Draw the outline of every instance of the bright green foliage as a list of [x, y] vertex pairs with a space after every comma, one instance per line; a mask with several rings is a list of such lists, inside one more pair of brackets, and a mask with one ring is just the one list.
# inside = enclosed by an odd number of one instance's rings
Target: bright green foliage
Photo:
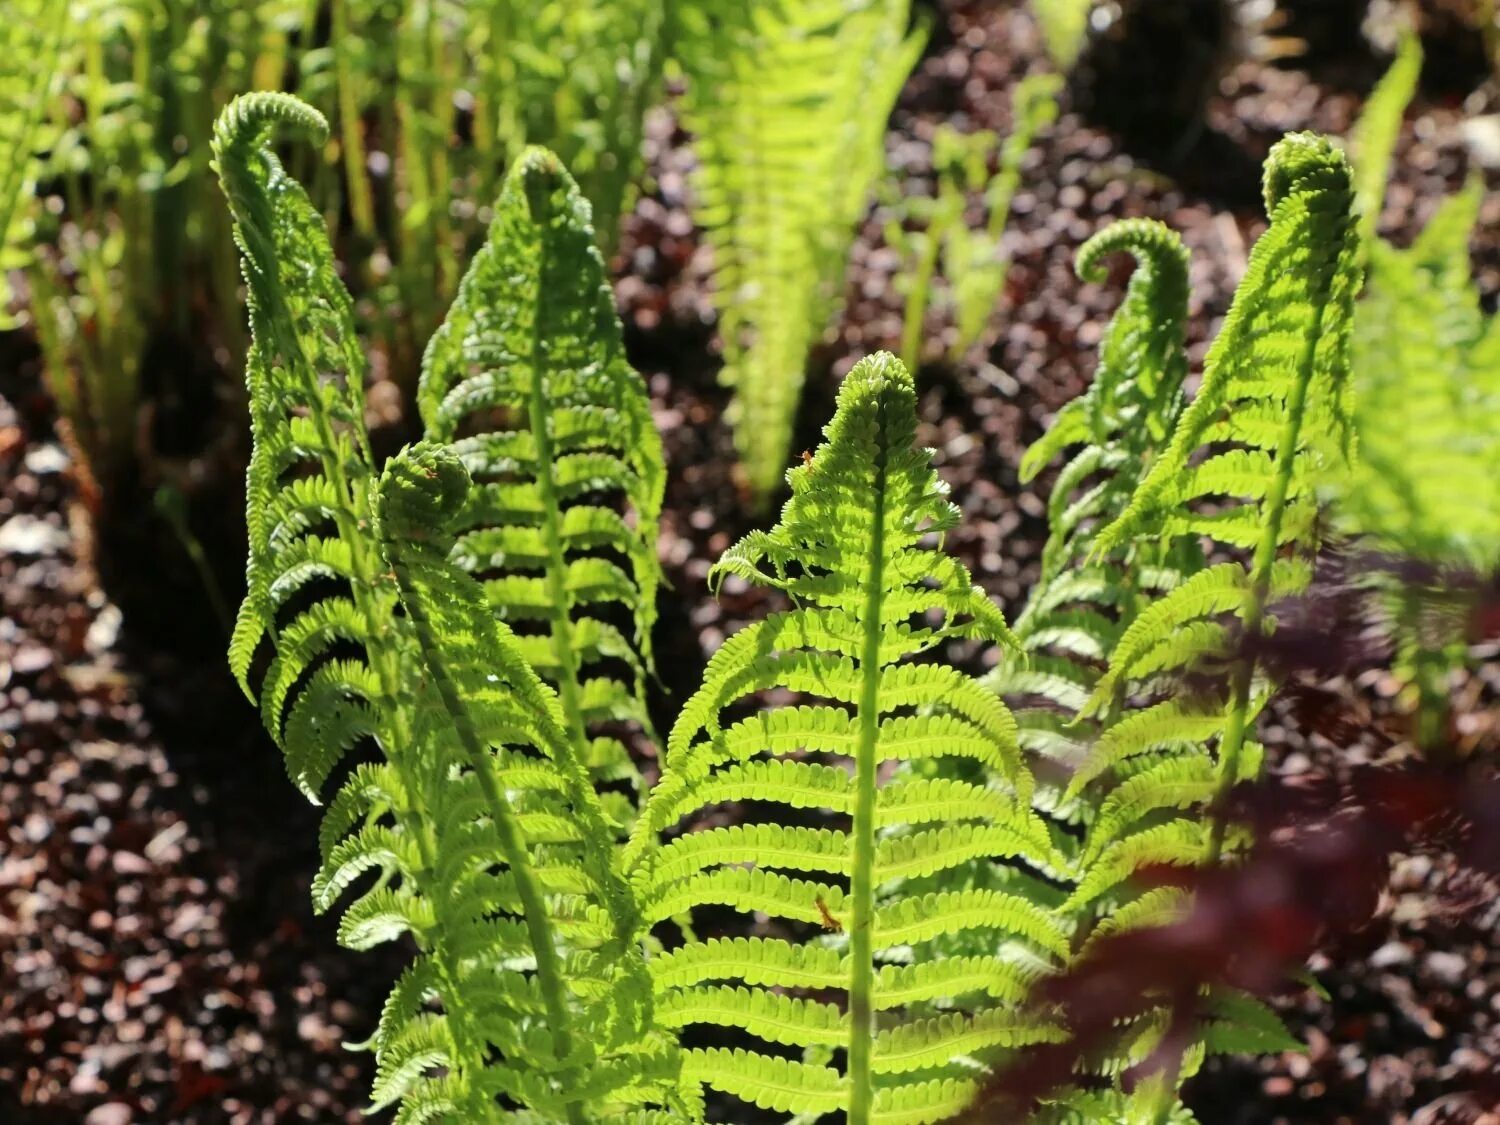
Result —
[[[1077, 827], [1057, 877], [1067, 888], [1058, 907], [1075, 935], [1072, 957], [1086, 958], [1094, 941], [1125, 929], [1162, 924], [1179, 916], [1187, 903], [1177, 889], [1137, 890], [1132, 880], [1144, 867], [1212, 864], [1233, 841], [1220, 804], [1228, 785], [1258, 772], [1260, 751], [1249, 739], [1250, 725], [1272, 686], [1253, 658], [1235, 654], [1236, 636], [1263, 634], [1273, 627], [1269, 606], [1306, 586], [1318, 537], [1314, 488], [1346, 466], [1350, 421], [1345, 403], [1352, 304], [1360, 273], [1348, 166], [1327, 141], [1300, 134], [1276, 146], [1265, 170], [1271, 227], [1257, 245], [1192, 405], [1182, 408], [1186, 259], [1179, 242], [1154, 223], [1120, 222], [1080, 253], [1080, 272], [1091, 271], [1109, 249], [1130, 248], [1141, 262], [1105, 339], [1099, 374], [1087, 394], [1060, 413], [1047, 437], [1029, 452], [1021, 470], [1028, 477], [1065, 446], [1084, 446], [1061, 470], [1050, 507], [1052, 527], [1039, 586], [1015, 628], [1031, 659], [1002, 666], [992, 682], [1008, 696], [1042, 700], [1043, 706], [1019, 712], [1023, 748], [1072, 765], [1071, 783], [1060, 797], [1039, 786], [1039, 809]], [[1268, 1009], [1245, 995], [1215, 994], [1202, 998], [1197, 1037], [1174, 1080], [1194, 1071], [1206, 1051], [1283, 1049], [1291, 1042]], [[1149, 1057], [1167, 1028], [1164, 1008], [1120, 1028], [1117, 1041], [1083, 1069], [1110, 1078]], [[1164, 1079], [1126, 1099], [1140, 1120], [1158, 1120], [1173, 1102]], [[1058, 1113], [1083, 1112], [1093, 1094], [1063, 1096]], [[1204, 564], [1204, 540], [1217, 552], [1251, 559]]]
[[1476, 180], [1463, 192], [1447, 200], [1414, 245], [1404, 252], [1378, 240], [1370, 246], [1370, 286], [1357, 314], [1354, 350], [1361, 463], [1340, 503], [1353, 528], [1374, 537], [1380, 546], [1401, 556], [1434, 564], [1463, 563], [1484, 574], [1500, 563], [1500, 321], [1484, 315], [1469, 265], [1468, 243], [1482, 197], [1482, 185]]
[[1391, 163], [1405, 111], [1416, 90], [1423, 63], [1423, 54], [1419, 36], [1408, 31], [1402, 38], [1397, 57], [1365, 102], [1350, 140], [1355, 169], [1355, 194], [1361, 237], [1367, 242], [1374, 239], [1379, 222]]
[[[224, 112], [213, 149], [243, 251], [253, 340], [247, 363], [254, 445], [248, 478], [249, 588], [231, 643], [231, 666], [248, 694], [255, 651], [268, 640], [274, 656], [258, 687], [262, 714], [301, 790], [317, 801], [335, 772], [342, 778], [319, 832], [324, 861], [312, 891], [324, 910], [370, 872], [380, 873], [345, 910], [339, 938], [360, 949], [410, 933], [420, 953], [395, 987], [370, 1045], [377, 1054], [376, 1105], [402, 1104], [397, 1121], [496, 1119], [498, 1096], [528, 1107], [535, 1121], [667, 1121], [676, 1079], [672, 1045], [650, 1030], [650, 986], [639, 954], [637, 914], [627, 885], [615, 871], [611, 831], [554, 694], [541, 683], [476, 583], [448, 560], [454, 516], [464, 508], [470, 480], [455, 454], [426, 447], [393, 460], [378, 490], [362, 414], [364, 363], [321, 219], [266, 145], [269, 129], [284, 120], [316, 135], [325, 127], [318, 113], [285, 94], [241, 97]], [[358, 762], [344, 762], [365, 747], [379, 752]]]
[[[560, 691], [566, 729], [601, 781], [637, 776], [619, 739], [602, 736], [590, 743], [589, 727], [597, 723], [647, 722], [642, 696], [660, 575], [654, 544], [666, 472], [644, 385], [624, 358], [620, 328], [588, 217], [588, 206], [555, 155], [532, 148], [514, 165], [496, 206], [488, 243], [473, 260], [447, 318], [426, 349], [419, 402], [429, 439], [452, 445], [478, 483], [459, 523], [455, 561], [481, 580], [499, 617], [529, 631], [515, 639], [528, 663]], [[618, 607], [635, 619], [634, 643], [609, 618]], [[609, 675], [610, 661], [627, 672], [629, 684]], [[614, 812], [623, 821], [634, 810], [633, 800]]]
[[1087, 33], [1089, 16], [1095, 0], [1032, 0], [1033, 13], [1042, 30], [1048, 50], [1056, 66], [1063, 71], [1071, 69], [1084, 45]]
[[[912, 660], [951, 636], [1015, 643], [1000, 615], [952, 558], [925, 544], [956, 524], [958, 514], [915, 439], [915, 396], [910, 376], [892, 356], [862, 360], [846, 378], [825, 441], [806, 464], [787, 473], [792, 495], [774, 529], [751, 533], [724, 555], [714, 572], [783, 591], [795, 605], [737, 633], [717, 652], [671, 733], [664, 771], [626, 853], [646, 920], [657, 922], [694, 907], [720, 905], [839, 932], [821, 941], [699, 939], [652, 961], [663, 1024], [739, 1027], [768, 1045], [768, 1051], [687, 1050], [684, 1075], [756, 1105], [815, 1118], [842, 1109], [851, 1121], [938, 1122], [962, 1108], [973, 1094], [976, 1070], [961, 1061], [1057, 1036], [1059, 1030], [994, 999], [1016, 998], [1031, 975], [1067, 951], [1067, 935], [1050, 912], [1021, 895], [990, 889], [926, 890], [924, 880], [981, 858], [1051, 857], [1044, 826], [1027, 809], [1032, 780], [1018, 757], [1013, 718], [979, 683], [938, 662]], [[775, 807], [769, 820], [657, 838], [693, 811], [732, 800]], [[908, 776], [880, 783], [886, 764], [963, 760], [983, 767], [978, 782]], [[979, 930], [989, 937], [983, 956], [943, 957], [943, 940]], [[775, 687], [797, 693], [797, 702], [740, 715], [743, 700]], [[776, 1054], [777, 1045], [808, 1049], [800, 1063]], [[848, 1051], [844, 1073], [829, 1063], [835, 1048]], [[826, 990], [845, 993], [847, 1006], [827, 1002]], [[809, 809], [832, 815], [811, 822]]]
[[0, 76], [0, 330], [10, 326], [10, 290], [6, 273], [25, 264], [29, 225], [23, 221], [35, 171], [39, 127], [45, 119], [47, 103], [57, 76], [57, 60], [67, 14], [67, 5], [50, 0], [19, 0], [8, 11], [0, 35], [0, 48], [8, 61]]
[[[1078, 718], [1119, 636], [1151, 598], [1202, 563], [1192, 544], [1147, 550], [1134, 558], [1122, 550], [1107, 560], [1089, 561], [1094, 535], [1123, 511], [1138, 484], [1166, 443], [1184, 405], [1182, 386], [1187, 369], [1184, 335], [1188, 292], [1187, 253], [1176, 233], [1150, 220], [1125, 220], [1092, 237], [1079, 251], [1076, 271], [1087, 280], [1103, 280], [1105, 258], [1128, 251], [1138, 260], [1124, 300], [1104, 334], [1099, 365], [1087, 393], [1062, 408], [1046, 434], [1028, 450], [1019, 469], [1022, 480], [1029, 480], [1064, 448], [1075, 449], [1057, 477], [1049, 502], [1049, 533], [1038, 581], [1015, 627], [1028, 659], [1003, 662], [989, 682], [1014, 702], [1022, 749], [1061, 764], [1074, 761], [1098, 733], [1096, 722]], [[1043, 787], [1052, 814], [1075, 820], [1086, 810], [1059, 804], [1059, 793]]]
[[[1108, 668], [1083, 711], [1105, 714], [1136, 692], [1223, 657], [1233, 617], [1250, 638], [1270, 629], [1270, 601], [1300, 591], [1311, 576], [1307, 558], [1318, 539], [1316, 485], [1334, 474], [1353, 444], [1347, 400], [1352, 304], [1360, 278], [1349, 169], [1342, 155], [1325, 139], [1296, 133], [1277, 143], [1266, 164], [1266, 201], [1272, 224], [1255, 249], [1224, 326], [1209, 352], [1202, 387], [1180, 419], [1168, 448], [1154, 463], [1122, 514], [1097, 536], [1092, 553], [1099, 558], [1124, 545], [1204, 538], [1224, 549], [1251, 551], [1251, 564], [1225, 563], [1200, 571], [1138, 615], [1117, 641]], [[1183, 749], [1199, 754], [1210, 737], [1219, 736], [1215, 786], [1221, 792], [1242, 775], [1241, 750], [1261, 693], [1252, 691], [1254, 660], [1236, 660], [1223, 699], [1175, 692], [1143, 709], [1133, 709], [1105, 732], [1073, 777], [1073, 792], [1110, 769], [1146, 767], [1160, 755], [1171, 770]], [[1222, 820], [1180, 821], [1161, 857], [1187, 855], [1189, 837], [1206, 834], [1201, 850], [1213, 861], [1222, 847]]]
[[910, 0], [787, 0], [779, 3], [724, 5], [710, 14], [706, 6], [689, 5], [679, 13], [683, 34], [678, 53], [689, 83], [682, 114], [697, 151], [696, 216], [713, 251], [724, 365], [721, 379], [736, 392], [731, 415], [752, 492], [767, 504], [784, 470], [808, 352], [824, 331], [841, 297], [848, 246], [882, 164], [884, 127], [889, 111], [922, 46], [923, 35], [908, 33]]
[[[367, 774], [340, 811], [365, 823], [334, 846], [320, 884], [331, 889], [371, 866], [395, 867], [402, 880], [374, 890], [351, 909], [365, 927], [413, 931], [432, 955], [414, 963], [371, 1043], [380, 1056], [376, 1104], [406, 1098], [405, 1114], [434, 1112], [441, 1103], [468, 1121], [476, 1109], [490, 1117], [497, 1094], [527, 1106], [541, 1121], [667, 1120], [667, 1112], [628, 1114], [633, 1107], [669, 1101], [678, 1063], [672, 1043], [649, 1030], [651, 984], [638, 950], [638, 921], [631, 893], [614, 868], [612, 838], [584, 763], [576, 754], [556, 698], [536, 677], [508, 628], [496, 621], [478, 584], [449, 561], [450, 527], [467, 500], [469, 476], [454, 452], [425, 444], [395, 457], [381, 477], [378, 507], [382, 544], [421, 656], [410, 706], [411, 742], [401, 756], [416, 791], [382, 788]], [[426, 809], [436, 827], [431, 862], [403, 867], [408, 851], [378, 818], [387, 807], [407, 803]], [[445, 999], [446, 1022], [418, 1010], [418, 980]], [[458, 1062], [458, 1072], [419, 1081], [421, 1069]], [[484, 1060], [482, 1072], [462, 1067], [473, 1059]], [[534, 976], [517, 968], [534, 960]]]

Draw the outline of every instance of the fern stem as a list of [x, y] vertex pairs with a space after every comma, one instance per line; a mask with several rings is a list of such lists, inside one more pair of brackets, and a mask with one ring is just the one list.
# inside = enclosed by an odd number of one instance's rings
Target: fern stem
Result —
[[[851, 887], [852, 913], [849, 925], [851, 964], [848, 1072], [850, 1099], [847, 1117], [849, 1125], [869, 1125], [872, 1106], [871, 1058], [873, 1042], [873, 876], [875, 845], [876, 752], [879, 730], [879, 712], [881, 616], [884, 589], [886, 452], [882, 443], [876, 452], [872, 498], [874, 516], [867, 555], [867, 591], [862, 617], [864, 636], [860, 659], [861, 695], [859, 704], [853, 825], [854, 849]], [[876, 429], [884, 441], [884, 394], [877, 400]]]
[[[1243, 619], [1245, 636], [1253, 641], [1263, 633], [1266, 606], [1289, 488], [1300, 451], [1298, 444], [1315, 363], [1328, 296], [1326, 291], [1314, 307], [1312, 323], [1303, 343], [1295, 381], [1288, 396], [1286, 414], [1277, 445], [1275, 470], [1266, 499], [1266, 516], [1252, 562], [1250, 589]], [[1240, 757], [1248, 725], [1249, 703], [1255, 668], [1254, 658], [1238, 661], [1231, 682], [1228, 720], [1221, 744], [1219, 777], [1210, 811], [1210, 834], [1205, 857], [1207, 865], [1216, 865], [1221, 857], [1228, 824], [1227, 799], [1237, 779]]]
[[558, 690], [569, 739], [580, 763], [586, 762], [589, 741], [578, 680], [580, 664], [573, 637], [571, 610], [572, 601], [566, 589], [567, 561], [562, 539], [559, 501], [554, 476], [554, 456], [552, 438], [547, 422], [551, 414], [545, 396], [541, 371], [541, 341], [533, 336], [532, 369], [528, 415], [537, 450], [537, 486], [543, 513], [543, 538], [547, 554], [546, 579], [554, 656], [559, 665]]
[[[484, 797], [521, 903], [524, 921], [535, 957], [538, 985], [551, 1028], [554, 1052], [559, 1062], [569, 1057], [573, 1048], [562, 971], [544, 897], [529, 858], [524, 839], [512, 809], [495, 776], [493, 759], [479, 736], [460, 697], [423, 604], [403, 559], [393, 552], [392, 567], [401, 591], [402, 599], [429, 672]], [[576, 1102], [567, 1105], [570, 1125], [587, 1125]]]

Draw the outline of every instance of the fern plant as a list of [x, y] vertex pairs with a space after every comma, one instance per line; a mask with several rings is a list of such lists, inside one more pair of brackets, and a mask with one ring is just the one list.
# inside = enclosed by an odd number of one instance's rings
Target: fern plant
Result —
[[[1002, 666], [992, 683], [1009, 697], [1039, 702], [1021, 715], [1023, 746], [1072, 768], [1062, 793], [1039, 786], [1039, 809], [1065, 828], [1059, 913], [1069, 921], [1071, 963], [1082, 964], [1105, 936], [1170, 921], [1186, 906], [1180, 888], [1141, 889], [1134, 881], [1147, 867], [1216, 865], [1236, 839], [1224, 804], [1229, 787], [1259, 769], [1251, 725], [1273, 688], [1271, 672], [1258, 660], [1255, 640], [1274, 629], [1275, 601], [1305, 587], [1320, 534], [1315, 490], [1347, 466], [1351, 436], [1347, 394], [1352, 305], [1360, 274], [1350, 171], [1342, 156], [1322, 138], [1296, 134], [1276, 145], [1266, 165], [1266, 200], [1272, 226], [1258, 242], [1223, 329], [1208, 355], [1202, 386], [1190, 404], [1183, 403], [1186, 258], [1179, 242], [1158, 226], [1132, 221], [1111, 227], [1080, 252], [1081, 272], [1111, 249], [1130, 248], [1141, 260], [1124, 305], [1107, 332], [1099, 372], [1087, 395], [1067, 407], [1022, 464], [1028, 475], [1068, 446], [1083, 446], [1060, 472], [1049, 508], [1052, 528], [1038, 584], [1016, 630], [1031, 659]], [[1164, 1120], [1174, 1112], [1175, 1089], [1207, 1051], [1283, 1049], [1292, 1043], [1272, 1013], [1249, 996], [1216, 990], [1197, 999], [1192, 1039], [1181, 1065], [1126, 1093], [1120, 1075], [1152, 1057], [1169, 1029], [1171, 997], [1125, 1023], [1081, 1067], [1113, 1084], [1113, 1105], [1129, 1119]], [[1076, 1111], [1099, 1096], [1085, 1086], [1055, 1098], [1057, 1112]]]
[[[475, 257], [441, 328], [427, 345], [419, 401], [427, 436], [460, 454], [477, 484], [459, 520], [455, 562], [481, 580], [498, 616], [528, 631], [516, 638], [527, 661], [559, 692], [570, 737], [601, 781], [638, 778], [625, 745], [607, 732], [591, 740], [589, 731], [601, 724], [649, 725], [643, 697], [660, 574], [654, 546], [666, 471], [643, 382], [624, 359], [619, 323], [581, 194], [555, 155], [534, 148], [521, 155], [501, 194], [487, 244]], [[615, 818], [629, 820], [635, 801], [616, 802]], [[627, 614], [630, 635], [616, 622]]]
[[[1500, 448], [1495, 436], [1500, 407], [1500, 318], [1483, 315], [1469, 263], [1468, 244], [1484, 194], [1478, 179], [1444, 202], [1410, 249], [1400, 250], [1375, 236], [1397, 132], [1416, 85], [1423, 59], [1417, 38], [1410, 34], [1362, 113], [1353, 134], [1370, 282], [1357, 314], [1353, 360], [1361, 460], [1356, 472], [1334, 484], [1342, 528], [1379, 554], [1398, 560], [1394, 568], [1371, 567], [1362, 577], [1374, 590], [1397, 654], [1394, 671], [1403, 684], [1403, 702], [1415, 720], [1414, 741], [1429, 754], [1442, 754], [1449, 741], [1449, 676], [1468, 661], [1465, 633], [1474, 576], [1483, 579], [1500, 570], [1500, 493], [1494, 483]], [[1399, 571], [1415, 567], [1428, 573], [1403, 579]]]
[[[369, 872], [379, 872], [345, 911], [339, 938], [358, 949], [410, 933], [420, 953], [394, 989], [369, 1046], [377, 1053], [376, 1104], [402, 1103], [398, 1121], [496, 1119], [500, 1097], [545, 1121], [669, 1120], [677, 1103], [673, 1044], [654, 1032], [631, 891], [617, 870], [607, 818], [555, 694], [541, 683], [477, 583], [451, 561], [452, 523], [467, 504], [468, 474], [453, 451], [422, 446], [393, 460], [378, 483], [362, 417], [364, 360], [355, 338], [349, 297], [337, 279], [321, 219], [266, 145], [271, 125], [285, 120], [317, 135], [326, 127], [317, 112], [285, 95], [249, 95], [226, 110], [215, 133], [215, 161], [233, 212], [249, 290], [253, 345], [247, 364], [254, 444], [248, 482], [249, 590], [236, 624], [230, 663], [248, 695], [256, 651], [268, 641], [273, 654], [258, 691], [263, 718], [300, 789], [316, 801], [336, 772], [341, 778], [319, 833], [324, 862], [313, 886], [316, 905], [325, 910]], [[522, 206], [540, 169], [536, 161], [518, 167], [511, 206]]]
[[823, 332], [841, 297], [847, 249], [880, 167], [885, 121], [925, 37], [908, 31], [911, 0], [789, 0], [772, 4], [736, 6], [686, 5], [678, 14], [682, 34], [677, 54], [689, 84], [682, 111], [698, 157], [695, 211], [714, 256], [714, 279], [724, 362], [721, 380], [735, 392], [730, 414], [751, 491], [759, 505], [767, 504], [784, 468], [808, 353]]
[[[1014, 719], [978, 682], [941, 663], [913, 660], [950, 636], [1016, 643], [996, 608], [971, 585], [964, 567], [926, 542], [955, 525], [957, 515], [923, 450], [914, 449], [915, 396], [910, 377], [895, 358], [883, 354], [861, 361], [845, 379], [825, 441], [806, 464], [787, 473], [792, 495], [772, 530], [752, 533], [725, 554], [714, 571], [783, 591], [795, 605], [737, 633], [716, 654], [672, 730], [664, 770], [625, 854], [648, 922], [714, 903], [836, 933], [822, 941], [700, 938], [652, 960], [660, 1019], [668, 1026], [712, 1025], [743, 1029], [766, 1045], [753, 1050], [708, 1047], [685, 1052], [684, 1076], [758, 1105], [812, 1118], [842, 1110], [851, 1123], [939, 1121], [965, 1107], [976, 1086], [961, 1060], [1054, 1037], [1058, 1028], [992, 1001], [1016, 997], [1026, 979], [1064, 952], [1067, 939], [1056, 918], [1023, 896], [995, 890], [922, 890], [922, 880], [980, 856], [1048, 855], [1046, 830], [1027, 808], [1032, 782], [1016, 751]], [[890, 763], [933, 758], [970, 758], [988, 769], [992, 782], [914, 781], [881, 784]], [[658, 838], [694, 810], [728, 801], [760, 802], [776, 811], [766, 821]], [[987, 955], [942, 957], [942, 939], [967, 931], [987, 934]], [[790, 689], [800, 701], [738, 717], [748, 694], [771, 688]], [[880, 894], [898, 879], [909, 887], [900, 897]], [[834, 819], [807, 824], [808, 810], [822, 810]], [[842, 992], [846, 1004], [831, 1003], [824, 990]]]

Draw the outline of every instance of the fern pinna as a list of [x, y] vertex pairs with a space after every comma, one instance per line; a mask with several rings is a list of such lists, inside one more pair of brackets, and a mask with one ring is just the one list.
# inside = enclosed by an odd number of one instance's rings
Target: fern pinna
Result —
[[[964, 567], [926, 542], [954, 526], [959, 515], [929, 464], [931, 452], [914, 448], [915, 396], [909, 374], [886, 353], [860, 362], [845, 379], [825, 441], [807, 463], [787, 473], [792, 495], [774, 529], [751, 533], [725, 554], [714, 571], [783, 591], [795, 605], [737, 633], [717, 652], [671, 733], [664, 771], [627, 849], [629, 871], [649, 923], [714, 904], [776, 918], [777, 937], [696, 939], [651, 961], [661, 1023], [739, 1028], [765, 1043], [753, 1050], [709, 1047], [685, 1051], [684, 1076], [763, 1107], [814, 1117], [843, 1110], [850, 1122], [937, 1122], [961, 1109], [974, 1092], [974, 1057], [1055, 1036], [1058, 1029], [994, 1002], [1018, 996], [1029, 976], [1067, 949], [1058, 921], [1024, 897], [988, 888], [889, 895], [883, 889], [984, 857], [1047, 854], [1046, 830], [1027, 807], [1032, 782], [1017, 754], [1014, 722], [999, 701], [976, 681], [942, 663], [912, 660], [955, 635], [1015, 644], [998, 610], [970, 582]], [[694, 831], [659, 842], [686, 814], [732, 801], [764, 803], [774, 819]], [[895, 762], [968, 758], [987, 767], [989, 781], [912, 778], [881, 782]], [[984, 956], [944, 958], [941, 939], [975, 929], [991, 936]], [[799, 702], [744, 714], [743, 703], [770, 688], [796, 692]], [[795, 940], [798, 925], [839, 931], [823, 940]]]
[[[419, 401], [428, 439], [452, 445], [476, 480], [471, 500], [459, 519], [455, 562], [482, 580], [497, 615], [524, 631], [516, 640], [529, 663], [560, 692], [567, 730], [600, 781], [639, 779], [624, 744], [606, 732], [590, 738], [598, 724], [648, 724], [642, 696], [660, 574], [654, 546], [665, 478], [662, 450], [643, 382], [624, 357], [619, 322], [589, 221], [589, 206], [555, 155], [533, 148], [522, 155], [505, 181], [487, 242], [467, 271], [452, 308], [426, 350]], [[614, 816], [628, 820], [635, 802], [615, 801]], [[611, 667], [625, 671], [628, 683], [611, 674]]]
[[[1324, 139], [1295, 134], [1274, 147], [1266, 168], [1266, 199], [1272, 226], [1258, 242], [1223, 329], [1208, 355], [1202, 386], [1114, 519], [1078, 544], [1093, 564], [1118, 559], [1117, 589], [1160, 588], [1156, 601], [1134, 600], [1106, 639], [1107, 671], [1098, 676], [1092, 656], [1078, 681], [1094, 683], [1079, 712], [1092, 738], [1072, 774], [1063, 802], [1082, 802], [1081, 835], [1063, 913], [1073, 919], [1075, 956], [1087, 957], [1091, 942], [1109, 933], [1170, 920], [1183, 905], [1180, 890], [1135, 888], [1133, 877], [1146, 868], [1219, 862], [1230, 836], [1223, 803], [1229, 786], [1258, 769], [1259, 752], [1250, 728], [1270, 689], [1270, 673], [1255, 657], [1255, 641], [1274, 628], [1274, 601], [1304, 588], [1319, 535], [1315, 486], [1345, 465], [1351, 441], [1346, 397], [1352, 305], [1360, 274], [1349, 171], [1343, 156]], [[1181, 1073], [1189, 1073], [1206, 1050], [1252, 1050], [1289, 1044], [1273, 1015], [1246, 996], [1214, 993], [1204, 999], [1196, 1041]], [[1150, 1056], [1167, 1028], [1164, 1009], [1121, 1029], [1118, 1045], [1090, 1066], [1112, 1076]], [[1217, 553], [1249, 560], [1194, 564], [1194, 555], [1205, 540]], [[1171, 1091], [1171, 1082], [1148, 1091], [1150, 1101]]]
[[730, 414], [751, 490], [760, 505], [768, 503], [785, 466], [808, 355], [841, 298], [847, 251], [881, 164], [885, 121], [926, 37], [908, 33], [911, 0], [777, 0], [753, 5], [685, 5], [678, 12], [682, 35], [678, 53], [689, 84], [682, 111], [697, 154], [695, 219], [704, 229], [713, 255], [724, 364], [720, 379], [735, 392]]
[[363, 415], [364, 362], [353, 329], [349, 297], [335, 275], [325, 228], [302, 189], [286, 175], [266, 142], [272, 125], [286, 120], [318, 135], [327, 127], [316, 112], [284, 94], [244, 96], [226, 109], [215, 131], [215, 159], [234, 217], [248, 288], [253, 343], [247, 366], [254, 443], [248, 479], [249, 587], [231, 643], [231, 665], [248, 695], [257, 650], [268, 640], [273, 654], [258, 690], [264, 722], [284, 751], [292, 778], [315, 801], [336, 773], [340, 780], [319, 834], [323, 863], [314, 884], [315, 903], [324, 910], [369, 871], [380, 875], [345, 911], [339, 938], [356, 949], [411, 934], [420, 953], [395, 987], [370, 1044], [377, 1056], [376, 1105], [401, 1104], [400, 1121], [496, 1119], [503, 1101], [526, 1108], [527, 1120], [597, 1121], [599, 1114], [663, 1121], [650, 1106], [672, 1103], [672, 1055], [648, 1030], [650, 990], [638, 967], [635, 914], [627, 886], [612, 869], [611, 834], [551, 692], [542, 686], [472, 580], [445, 560], [452, 536], [444, 524], [467, 495], [467, 476], [455, 457], [426, 451], [394, 461], [378, 491]]

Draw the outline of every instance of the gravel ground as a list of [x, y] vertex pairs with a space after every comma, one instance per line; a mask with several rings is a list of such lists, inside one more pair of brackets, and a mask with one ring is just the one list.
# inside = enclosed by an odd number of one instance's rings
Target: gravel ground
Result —
[[[357, 1121], [371, 1061], [340, 1046], [367, 1034], [401, 958], [397, 949], [356, 956], [335, 948], [331, 920], [312, 917], [305, 889], [315, 866], [315, 812], [300, 800], [223, 666], [221, 633], [180, 546], [142, 511], [128, 510], [94, 542], [31, 360], [0, 348], [0, 1021], [0, 1122], [45, 1123]], [[1143, 214], [1171, 223], [1193, 251], [1192, 357], [1200, 360], [1264, 221], [1257, 209], [1258, 161], [1286, 129], [1346, 130], [1379, 66], [1355, 48], [1323, 49], [1314, 35], [1314, 54], [1298, 69], [1230, 58], [1206, 95], [1206, 125], [1141, 128], [1109, 116], [1123, 85], [1145, 105], [1179, 104], [1192, 91], [1144, 89], [1140, 74], [1167, 73], [1189, 45], [1167, 38], [1144, 59], [1107, 43], [1085, 60], [1058, 120], [1029, 155], [1006, 244], [1013, 262], [992, 348], [959, 367], [939, 361], [946, 324], [930, 319], [931, 361], [920, 371], [922, 431], [967, 518], [951, 546], [1011, 614], [1027, 592], [1044, 532], [1041, 482], [1020, 488], [1014, 466], [1052, 413], [1087, 384], [1100, 331], [1120, 295], [1121, 273], [1103, 285], [1081, 285], [1070, 269], [1076, 247], [1112, 219]], [[1332, 1002], [1297, 993], [1283, 1007], [1307, 1053], [1216, 1065], [1194, 1082], [1191, 1099], [1205, 1123], [1495, 1121], [1461, 1095], [1500, 1058], [1500, 972], [1494, 907], [1455, 923], [1436, 908], [1452, 889], [1452, 865], [1441, 856], [1400, 860], [1360, 955], [1313, 965]], [[737, 480], [712, 361], [707, 268], [683, 206], [690, 154], [664, 114], [651, 131], [653, 187], [628, 224], [618, 287], [634, 360], [649, 380], [671, 467], [661, 547], [670, 580], [656, 642], [668, 689], [655, 703], [663, 727], [724, 635], [766, 611], [765, 595], [730, 585], [717, 603], [704, 590], [706, 567], [755, 521]], [[929, 51], [902, 98], [887, 145], [907, 193], [931, 191], [928, 142], [937, 123], [1006, 130], [1011, 87], [1042, 55], [1028, 16], [1004, 3], [943, 4]], [[873, 214], [856, 247], [844, 320], [813, 360], [795, 448], [810, 448], [830, 410], [838, 376], [862, 353], [898, 344], [900, 299], [890, 285], [897, 265]], [[1438, 87], [1425, 93], [1403, 136], [1386, 226], [1401, 241], [1466, 173], [1459, 98]], [[1500, 292], [1500, 195], [1490, 194], [1474, 261], [1490, 308]], [[1265, 732], [1286, 771], [1305, 767], [1303, 748], [1279, 727]], [[215, 561], [235, 559], [240, 546], [222, 535], [208, 544]], [[1363, 677], [1358, 687], [1379, 703], [1380, 678]], [[240, 500], [230, 486], [216, 506], [232, 514]], [[218, 567], [231, 595], [238, 564]]]

